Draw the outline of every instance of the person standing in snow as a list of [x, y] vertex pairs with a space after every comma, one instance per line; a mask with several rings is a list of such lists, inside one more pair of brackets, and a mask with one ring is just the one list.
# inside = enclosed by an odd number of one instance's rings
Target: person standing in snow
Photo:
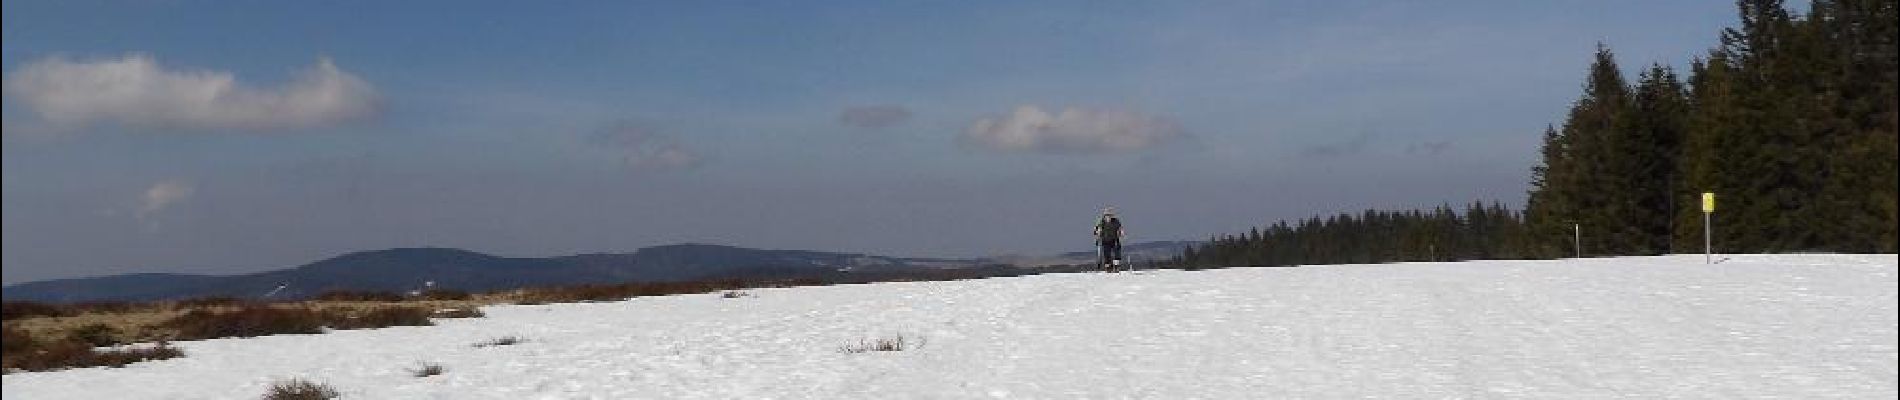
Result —
[[1094, 232], [1100, 255], [1100, 265], [1103, 270], [1112, 272], [1118, 270], [1122, 263], [1121, 240], [1125, 233], [1120, 220], [1114, 213], [1113, 207], [1106, 207], [1095, 225]]

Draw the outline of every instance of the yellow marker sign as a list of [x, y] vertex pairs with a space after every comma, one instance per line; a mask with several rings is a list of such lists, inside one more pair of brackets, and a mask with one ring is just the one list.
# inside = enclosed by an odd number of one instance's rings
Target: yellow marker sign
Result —
[[1702, 195], [1702, 211], [1706, 213], [1710, 213], [1714, 212], [1716, 207], [1715, 194], [1711, 192], [1704, 192]]

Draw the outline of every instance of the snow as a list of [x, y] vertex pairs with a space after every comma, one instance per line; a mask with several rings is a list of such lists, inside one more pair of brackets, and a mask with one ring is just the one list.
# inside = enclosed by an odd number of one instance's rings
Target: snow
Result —
[[[187, 357], [128, 366], [6, 375], [4, 399], [256, 399], [278, 378], [307, 378], [327, 383], [354, 399], [714, 398], [1498, 398], [1894, 398], [1896, 394], [1896, 257], [1892, 255], [1741, 255], [1717, 265], [1704, 265], [1700, 255], [1547, 261], [1496, 261], [1052, 275], [951, 282], [898, 283], [752, 290], [756, 296], [730, 299], [711, 294], [645, 298], [609, 303], [487, 307], [488, 318], [438, 321], [441, 325], [180, 343]], [[847, 354], [839, 347], [899, 335], [916, 345], [902, 351]], [[528, 340], [517, 345], [476, 348], [471, 344], [512, 334]], [[407, 372], [422, 362], [441, 364], [444, 374], [418, 379]]]

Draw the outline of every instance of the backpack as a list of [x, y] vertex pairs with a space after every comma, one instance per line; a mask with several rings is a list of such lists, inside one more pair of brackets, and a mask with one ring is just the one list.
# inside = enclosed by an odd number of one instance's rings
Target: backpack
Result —
[[1100, 233], [1099, 236], [1102, 241], [1118, 241], [1121, 233], [1121, 223], [1117, 217], [1110, 215], [1098, 223]]

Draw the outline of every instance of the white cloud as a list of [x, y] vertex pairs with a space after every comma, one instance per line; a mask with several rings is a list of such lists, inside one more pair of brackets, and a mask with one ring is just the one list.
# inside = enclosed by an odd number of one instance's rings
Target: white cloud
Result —
[[339, 68], [326, 57], [281, 87], [257, 88], [238, 82], [233, 74], [225, 71], [164, 69], [148, 54], [129, 54], [121, 58], [73, 61], [59, 56], [31, 62], [4, 77], [4, 95], [17, 100], [48, 123], [63, 125], [83, 125], [102, 122], [114, 122], [127, 125], [181, 128], [244, 129], [300, 128], [325, 125], [369, 116], [377, 110], [378, 96], [371, 84]]
[[979, 119], [960, 136], [964, 144], [991, 150], [1007, 152], [1031, 152], [1065, 154], [1089, 154], [1133, 152], [1158, 146], [1180, 138], [1186, 134], [1171, 119], [1121, 110], [1066, 108], [1056, 113], [1050, 113], [1035, 105], [1018, 106], [1011, 114]]
[[621, 151], [622, 159], [626, 165], [637, 170], [650, 171], [665, 171], [689, 169], [699, 166], [703, 161], [703, 157], [687, 147], [675, 138], [643, 125], [631, 123], [620, 123], [597, 132], [591, 139], [595, 144]]
[[187, 199], [192, 196], [194, 189], [188, 182], [174, 181], [163, 181], [156, 183], [145, 191], [141, 197], [136, 217], [142, 220], [148, 218], [152, 215]]

